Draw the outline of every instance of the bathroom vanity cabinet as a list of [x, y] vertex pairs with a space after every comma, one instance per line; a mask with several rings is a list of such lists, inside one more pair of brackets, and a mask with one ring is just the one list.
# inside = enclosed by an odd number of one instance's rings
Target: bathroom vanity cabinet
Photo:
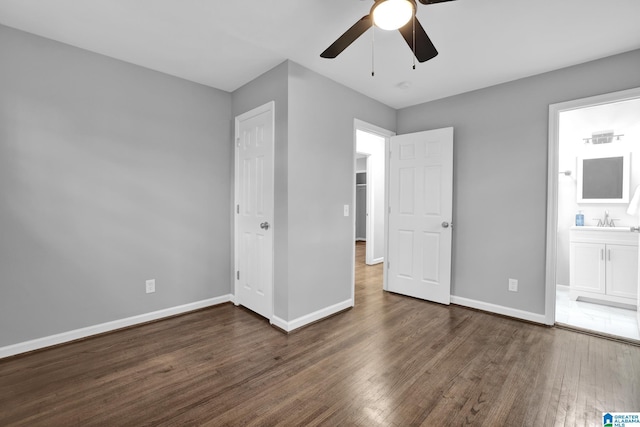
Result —
[[573, 227], [570, 232], [570, 297], [574, 300], [581, 297], [636, 306], [638, 293], [638, 233], [630, 232], [628, 227], [605, 228], [601, 227]]

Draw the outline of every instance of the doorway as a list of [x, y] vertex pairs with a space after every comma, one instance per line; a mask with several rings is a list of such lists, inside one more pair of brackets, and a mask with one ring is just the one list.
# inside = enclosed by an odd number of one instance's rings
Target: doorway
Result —
[[[640, 188], [640, 151], [637, 147], [637, 141], [640, 137], [640, 123], [636, 120], [640, 113], [640, 88], [550, 106], [548, 231], [547, 236], [547, 319], [549, 324], [555, 323], [602, 334], [640, 340], [638, 311], [638, 234], [631, 231], [639, 222], [639, 216], [634, 212], [632, 196], [636, 188]], [[605, 171], [599, 167], [604, 164], [615, 165]], [[614, 176], [617, 180], [614, 184], [607, 181]]]
[[[366, 242], [366, 264], [371, 265], [384, 262], [385, 190], [385, 158], [386, 137], [358, 129], [356, 133], [356, 157], [364, 158], [364, 164], [360, 160], [360, 167], [364, 166], [364, 173], [356, 171], [356, 230], [360, 235], [360, 240]], [[364, 218], [364, 224], [359, 222]], [[359, 212], [361, 217], [357, 216]]]
[[[358, 263], [364, 261], [365, 265], [371, 266], [384, 263], [384, 256], [386, 248], [385, 224], [387, 200], [386, 199], [387, 187], [386, 171], [388, 163], [387, 155], [390, 139], [396, 133], [356, 119], [354, 123], [354, 172], [353, 176], [354, 236], [354, 263], [355, 269], [359, 268]], [[364, 252], [364, 260], [355, 254]], [[354, 290], [355, 288], [355, 271], [354, 273]]]

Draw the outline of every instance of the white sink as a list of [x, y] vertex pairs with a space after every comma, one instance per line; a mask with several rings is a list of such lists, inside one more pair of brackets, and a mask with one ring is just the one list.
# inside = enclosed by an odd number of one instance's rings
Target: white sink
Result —
[[611, 231], [630, 232], [632, 227], [628, 226], [604, 227], [593, 226], [572, 226], [571, 228], [572, 230], [595, 231]]

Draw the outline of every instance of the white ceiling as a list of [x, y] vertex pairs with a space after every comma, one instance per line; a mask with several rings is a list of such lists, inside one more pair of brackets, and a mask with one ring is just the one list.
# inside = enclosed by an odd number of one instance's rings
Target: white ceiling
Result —
[[375, 31], [375, 77], [371, 76], [371, 29], [334, 60], [320, 58], [319, 54], [350, 26], [370, 11], [372, 0], [14, 0], [0, 0], [0, 23], [72, 45], [231, 92], [287, 59], [291, 60], [395, 108], [400, 108], [640, 48], [640, 0], [461, 0], [427, 6], [419, 4], [417, 16], [439, 51], [439, 56], [412, 69], [412, 53], [398, 32]]

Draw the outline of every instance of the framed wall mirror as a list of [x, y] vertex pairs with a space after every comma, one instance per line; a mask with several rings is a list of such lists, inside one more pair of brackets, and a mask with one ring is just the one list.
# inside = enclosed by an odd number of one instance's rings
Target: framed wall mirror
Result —
[[577, 203], [629, 203], [630, 169], [630, 152], [621, 154], [593, 157], [577, 157]]

